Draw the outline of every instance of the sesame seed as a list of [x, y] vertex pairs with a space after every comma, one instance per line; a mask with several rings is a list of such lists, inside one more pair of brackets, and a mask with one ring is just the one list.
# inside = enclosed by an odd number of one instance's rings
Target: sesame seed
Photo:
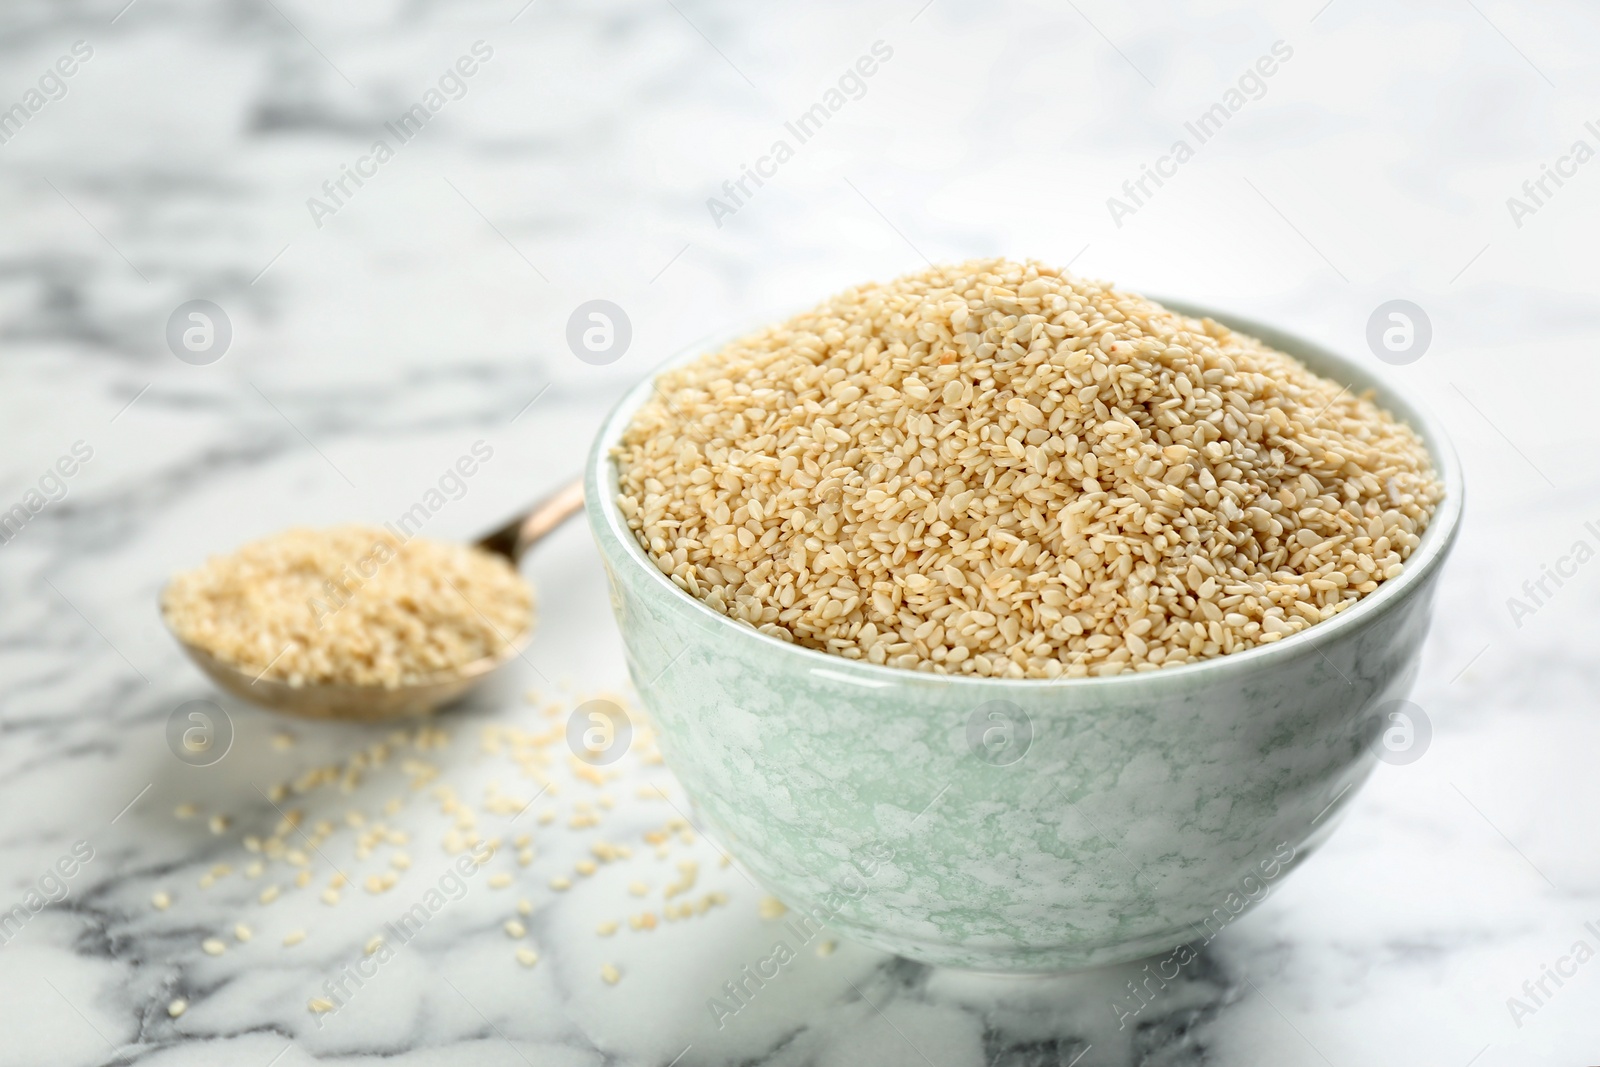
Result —
[[167, 1005], [167, 1012], [170, 1017], [175, 1019], [180, 1016], [187, 1010], [188, 1004], [187, 1000], [180, 998], [175, 998]]
[[198, 813], [198, 809], [196, 805], [192, 803], [183, 803], [175, 807], [174, 812], [174, 816], [179, 819], [188, 819], [193, 817]]
[[330, 887], [323, 890], [320, 896], [321, 901], [328, 906], [337, 905], [340, 901], [341, 897], [340, 890]]
[[258, 902], [262, 905], [268, 905], [278, 899], [281, 891], [277, 884], [269, 885], [262, 889], [258, 897]]
[[283, 945], [286, 947], [294, 946], [304, 941], [307, 935], [303, 929], [295, 929], [286, 934], [283, 940]]
[[248, 942], [253, 937], [253, 932], [250, 927], [242, 923], [237, 923], [234, 928], [234, 935], [237, 941], [242, 942]]
[[516, 909], [520, 915], [525, 917], [531, 915], [533, 911], [533, 906], [530, 900], [524, 898], [517, 901]]
[[385, 944], [384, 938], [380, 935], [375, 935], [368, 941], [364, 947], [364, 955], [370, 956], [381, 950]]
[[613, 985], [617, 984], [621, 977], [621, 973], [615, 965], [610, 964], [606, 964], [601, 967], [600, 973], [603, 980], [608, 984]]
[[517, 960], [522, 966], [530, 968], [536, 965], [539, 959], [538, 953], [531, 949], [525, 947], [517, 948], [515, 955]]
[[788, 909], [779, 898], [770, 895], [762, 897], [758, 905], [760, 917], [769, 921], [778, 919], [787, 913]]
[[837, 947], [837, 942], [832, 940], [826, 940], [819, 943], [816, 949], [817, 955], [825, 957], [833, 954]]
[[619, 925], [616, 921], [606, 921], [598, 925], [596, 931], [599, 936], [606, 937], [611, 936], [617, 932]]
[[312, 1013], [322, 1014], [330, 1012], [334, 1010], [334, 1003], [330, 1000], [326, 998], [313, 998], [308, 1001], [308, 1008]]
[[994, 259], [929, 269], [882, 285], [859, 285], [790, 320], [663, 373], [616, 446], [620, 510], [644, 551], [673, 582], [714, 609], [775, 637], [846, 658], [925, 672], [1020, 678], [1075, 678], [1163, 668], [1265, 644], [1331, 617], [1401, 572], [1444, 493], [1421, 437], [1374, 402], [1250, 336], [1037, 263]]
[[513, 939], [522, 938], [526, 933], [526, 928], [524, 924], [517, 920], [513, 919], [505, 921], [504, 928], [507, 935]]
[[163, 890], [154, 892], [151, 898], [151, 905], [158, 910], [165, 910], [169, 908], [172, 902], [170, 894]]
[[219, 814], [211, 816], [208, 822], [208, 826], [211, 832], [215, 835], [220, 835], [227, 831], [230, 824], [230, 819], [224, 815]]
[[227, 946], [222, 940], [213, 937], [203, 940], [201, 944], [203, 951], [212, 956], [220, 956], [225, 951]]
[[492, 875], [488, 881], [490, 887], [496, 889], [506, 888], [512, 884], [512, 875], [502, 872]]
[[[415, 538], [403, 540], [384, 528], [351, 525], [321, 530], [291, 529], [172, 577], [163, 594], [162, 609], [171, 627], [186, 642], [266, 677], [293, 682], [399, 686], [500, 653], [532, 627], [533, 596], [517, 570], [502, 558], [476, 548]], [[326, 582], [345, 583], [359, 569], [359, 592], [334, 612], [318, 612]], [[437, 747], [445, 735], [432, 729], [417, 732], [416, 748]], [[330, 778], [345, 792], [355, 789], [360, 769]], [[269, 648], [287, 650], [262, 666]]]
[[565, 891], [571, 887], [571, 882], [569, 878], [558, 876], [550, 880], [549, 885], [552, 890], [559, 891]]
[[581, 859], [575, 863], [575, 869], [579, 875], [590, 876], [594, 874], [597, 869], [597, 865], [592, 860], [586, 859]]
[[296, 738], [291, 733], [280, 731], [273, 735], [272, 743], [274, 748], [279, 751], [286, 751], [295, 746]]

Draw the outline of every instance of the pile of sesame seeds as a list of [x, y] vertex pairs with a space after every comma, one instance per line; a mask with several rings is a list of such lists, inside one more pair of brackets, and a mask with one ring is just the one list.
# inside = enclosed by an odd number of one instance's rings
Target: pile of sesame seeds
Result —
[[645, 552], [678, 586], [720, 612], [778, 638], [831, 653], [904, 669], [1021, 678], [1085, 677], [1176, 665], [1277, 641], [1338, 613], [1401, 572], [1444, 492], [1420, 437], [1373, 402], [1251, 337], [1039, 264], [993, 259], [933, 268], [889, 282], [848, 289], [820, 306], [662, 374], [615, 449], [620, 509]]
[[345, 525], [322, 530], [297, 528], [248, 544], [229, 556], [215, 557], [197, 569], [175, 575], [163, 594], [163, 612], [178, 637], [228, 663], [290, 684], [329, 683], [399, 687], [500, 653], [532, 629], [533, 596], [527, 584], [504, 558], [471, 547], [398, 536], [386, 528]]

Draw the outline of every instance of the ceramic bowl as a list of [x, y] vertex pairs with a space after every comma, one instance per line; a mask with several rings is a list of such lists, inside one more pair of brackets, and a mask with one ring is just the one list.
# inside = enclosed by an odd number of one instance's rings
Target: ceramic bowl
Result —
[[[1403, 573], [1334, 618], [1273, 644], [1174, 668], [1101, 678], [1046, 681], [943, 676], [867, 664], [782, 642], [723, 616], [676, 587], [647, 559], [616, 507], [617, 478], [610, 452], [653, 385], [646, 379], [619, 403], [597, 436], [585, 474], [589, 520], [606, 565], [631, 676], [659, 734], [662, 751], [708, 829], [792, 911], [775, 933], [796, 952], [824, 924], [855, 940], [926, 963], [1002, 972], [1060, 971], [1130, 960], [1210, 938], [1268, 893], [1325, 836], [1394, 736], [1422, 741], [1402, 702], [1417, 672], [1438, 576], [1456, 535], [1464, 495], [1458, 461], [1438, 422], [1368, 367], [1283, 331], [1219, 311], [1170, 302], [1177, 311], [1209, 316], [1263, 340], [1357, 391], [1373, 388], [1380, 404], [1420, 432], [1446, 485], [1446, 495]], [[684, 362], [715, 346], [707, 343], [671, 360]]]

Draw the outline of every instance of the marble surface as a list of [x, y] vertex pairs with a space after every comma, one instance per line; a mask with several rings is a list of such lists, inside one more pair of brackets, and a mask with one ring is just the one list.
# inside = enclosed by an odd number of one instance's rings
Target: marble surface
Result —
[[[884, 1064], [1585, 1064], [1600, 1061], [1600, 966], [1576, 945], [1600, 948], [1594, 550], [1600, 543], [1590, 401], [1600, 383], [1596, 168], [1573, 142], [1593, 147], [1600, 15], [1585, 5], [1302, 3], [818, 3], [780, 8], [678, 0], [356, 3], [18, 0], [0, 11], [0, 107], [24, 106], [0, 143], [1, 511], [42, 503], [0, 551], [0, 913], [0, 1064]], [[927, 969], [840, 941], [829, 956], [810, 945], [719, 1028], [706, 1002], [770, 951], [781, 923], [718, 843], [675, 827], [662, 859], [646, 836], [691, 812], [643, 732], [613, 781], [578, 777], [554, 742], [522, 747], [597, 693], [628, 700], [621, 652], [588, 531], [573, 524], [527, 561], [544, 622], [524, 664], [438, 722], [448, 741], [410, 735], [347, 791], [303, 777], [387, 740], [388, 731], [291, 722], [218, 698], [160, 629], [154, 603], [165, 574], [287, 524], [383, 519], [408, 509], [478, 440], [495, 456], [429, 523], [430, 536], [470, 536], [574, 473], [607, 405], [655, 363], [699, 337], [922, 262], [998, 251], [1055, 260], [1133, 287], [1227, 307], [1360, 353], [1374, 309], [1407, 298], [1432, 321], [1429, 350], [1389, 372], [1435, 408], [1457, 439], [1471, 489], [1415, 693], [1433, 728], [1421, 759], [1377, 770], [1326, 845], [1146, 1003], [1128, 999], [1139, 967], [1025, 981]], [[196, 698], [223, 703], [235, 737], [210, 767], [186, 766], [166, 742], [172, 712]], [[598, 367], [567, 348], [567, 317], [592, 298], [624, 307], [633, 327], [627, 353]], [[176, 359], [165, 334], [175, 308], [213, 300], [231, 321], [231, 347], [204, 366]], [[1161, 158], [1281, 40], [1292, 52], [1176, 170]], [[772, 146], [881, 40], [892, 53], [779, 165]], [[371, 146], [481, 40], [492, 55], [447, 85], [426, 125], [376, 164]], [[450, 877], [459, 804], [502, 849], [458, 883]], [[705, 913], [631, 930], [628, 915], [658, 914], [691, 860]], [[273, 835], [279, 806], [305, 815], [256, 878], [243, 838]], [[430, 916], [418, 935], [366, 958], [368, 941], [419, 902]], [[399, 834], [360, 858], [350, 810]], [[1174, 174], [1112, 217], [1145, 163]], [[583, 876], [573, 866], [600, 839], [632, 851]], [[400, 849], [412, 862], [387, 893], [363, 888]], [[341, 979], [347, 992], [331, 1014], [307, 1008]], [[773, 175], [727, 202], [747, 164]], [[289, 849], [304, 852], [311, 885], [295, 889]], [[337, 873], [352, 879], [335, 906], [319, 898]], [[330, 201], [346, 167], [369, 175]], [[503, 929], [527, 898], [526, 937]]]

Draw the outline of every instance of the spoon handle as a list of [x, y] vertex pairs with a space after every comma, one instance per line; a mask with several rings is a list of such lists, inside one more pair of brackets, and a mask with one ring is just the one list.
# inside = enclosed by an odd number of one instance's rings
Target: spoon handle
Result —
[[514, 564], [534, 545], [582, 508], [584, 501], [581, 477], [573, 480], [475, 543], [475, 547], [506, 557]]

